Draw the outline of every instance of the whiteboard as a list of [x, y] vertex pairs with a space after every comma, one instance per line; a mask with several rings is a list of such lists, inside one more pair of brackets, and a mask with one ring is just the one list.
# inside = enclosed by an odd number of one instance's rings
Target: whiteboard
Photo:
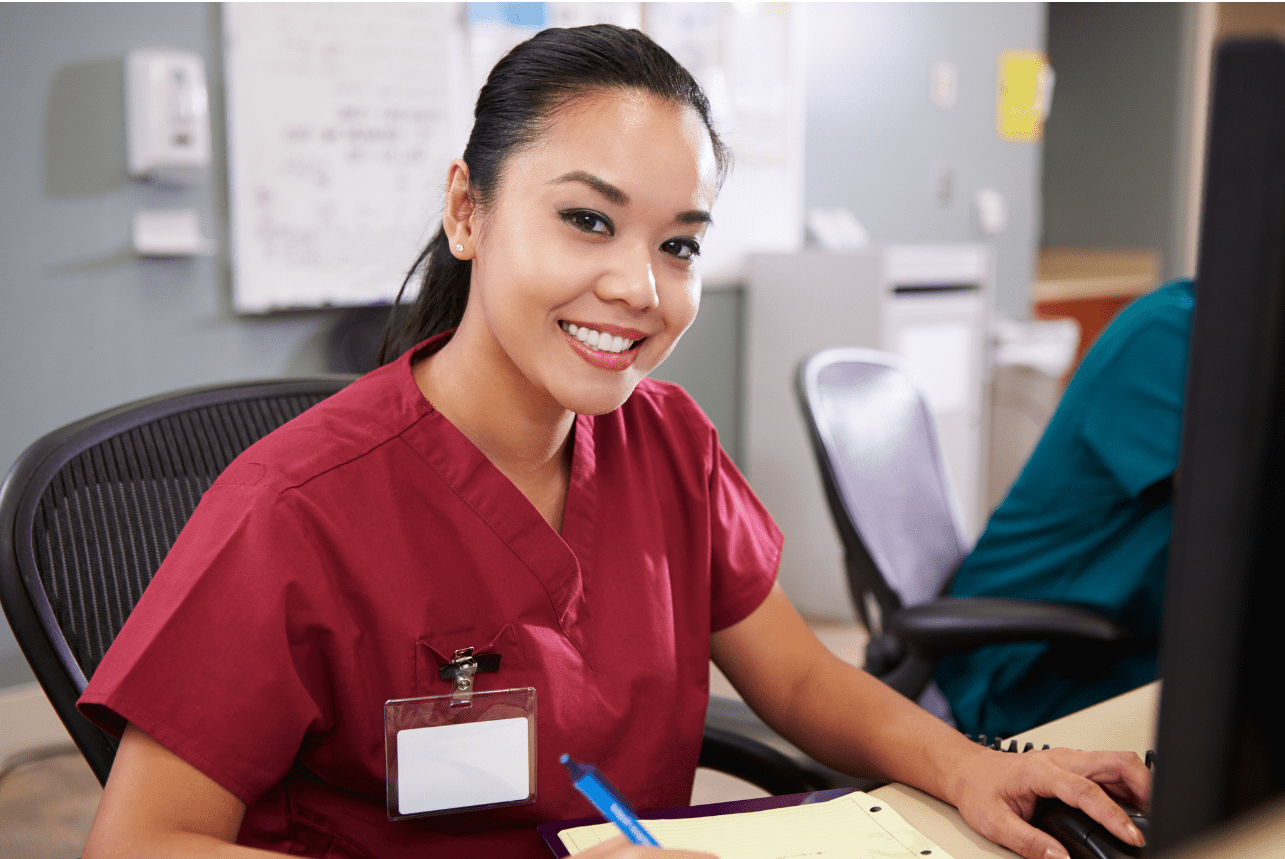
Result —
[[460, 5], [452, 3], [234, 3], [223, 6], [228, 142], [231, 256], [234, 308], [244, 313], [330, 305], [355, 305], [392, 301], [409, 267], [438, 224], [447, 165], [460, 151]]

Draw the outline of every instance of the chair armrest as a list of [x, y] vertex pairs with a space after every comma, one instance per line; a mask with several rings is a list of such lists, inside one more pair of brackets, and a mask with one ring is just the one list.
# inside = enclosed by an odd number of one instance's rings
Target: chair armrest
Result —
[[833, 787], [818, 780], [783, 753], [759, 741], [733, 731], [707, 724], [704, 729], [703, 739], [699, 758], [699, 766], [725, 773], [749, 782], [773, 795], [810, 792]]
[[886, 626], [916, 652], [931, 658], [937, 658], [947, 653], [971, 650], [986, 645], [1029, 641], [1072, 642], [1099, 645], [1121, 642], [1131, 637], [1129, 630], [1089, 608], [1068, 603], [998, 598], [943, 598], [932, 602], [904, 608], [890, 615], [885, 621]]

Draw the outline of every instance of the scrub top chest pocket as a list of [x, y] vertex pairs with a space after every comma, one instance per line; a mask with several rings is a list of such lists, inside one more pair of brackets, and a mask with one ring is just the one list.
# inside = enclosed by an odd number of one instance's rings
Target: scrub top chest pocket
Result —
[[388, 819], [394, 820], [531, 803], [536, 799], [535, 777], [536, 747], [536, 690], [530, 687], [481, 692], [474, 691], [473, 682], [478, 671], [497, 671], [503, 654], [492, 653], [474, 654], [472, 646], [455, 651], [452, 660], [439, 669], [440, 685], [448, 694], [390, 700], [384, 705], [387, 800]]

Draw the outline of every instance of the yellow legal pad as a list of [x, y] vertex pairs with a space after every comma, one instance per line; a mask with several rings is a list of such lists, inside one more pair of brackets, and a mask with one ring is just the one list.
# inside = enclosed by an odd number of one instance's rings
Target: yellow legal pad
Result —
[[[863, 792], [853, 792], [824, 802], [743, 813], [670, 820], [643, 820], [645, 827], [666, 848], [710, 852], [723, 859], [794, 859], [798, 857], [833, 857], [837, 859], [865, 859], [872, 856], [882, 859], [951, 859], [948, 855], [911, 826], [885, 803]], [[563, 830], [558, 836], [572, 856], [620, 834], [615, 824], [605, 823]]]

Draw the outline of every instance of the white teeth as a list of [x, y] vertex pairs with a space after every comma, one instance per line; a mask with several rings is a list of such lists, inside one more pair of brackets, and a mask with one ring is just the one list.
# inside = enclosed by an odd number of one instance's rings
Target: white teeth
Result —
[[568, 334], [593, 349], [604, 352], [617, 353], [630, 349], [636, 341], [629, 340], [616, 335], [611, 335], [577, 325], [573, 323], [564, 322], [560, 325]]

